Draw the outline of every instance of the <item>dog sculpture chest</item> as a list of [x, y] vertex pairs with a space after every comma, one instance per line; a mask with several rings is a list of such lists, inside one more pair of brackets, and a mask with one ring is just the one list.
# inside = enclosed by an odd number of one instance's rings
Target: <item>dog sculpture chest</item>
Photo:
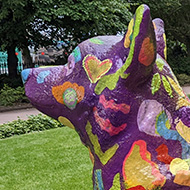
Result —
[[64, 66], [60, 66], [30, 69], [24, 70], [22, 74], [25, 85], [26, 94], [34, 106], [44, 113], [75, 129], [78, 133], [82, 141], [89, 149], [94, 160], [93, 177], [93, 182], [94, 190], [124, 190], [129, 189], [133, 190], [156, 189], [173, 190], [177, 189], [190, 190], [190, 103], [184, 94], [169, 66], [166, 62], [166, 48], [163, 21], [159, 19], [151, 20], [149, 8], [145, 5], [141, 5], [137, 10], [135, 15], [129, 24], [128, 29], [124, 37], [116, 36], [99, 36], [85, 41], [78, 45], [68, 59], [68, 64]]

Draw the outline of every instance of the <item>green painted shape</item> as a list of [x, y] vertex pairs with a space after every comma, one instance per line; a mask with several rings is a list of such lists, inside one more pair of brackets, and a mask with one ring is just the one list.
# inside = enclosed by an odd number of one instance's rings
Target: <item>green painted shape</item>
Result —
[[165, 89], [168, 94], [171, 98], [173, 97], [172, 93], [172, 89], [169, 82], [164, 75], [163, 77], [162, 75], [162, 81]]
[[86, 126], [86, 130], [90, 140], [93, 146], [95, 154], [97, 155], [103, 165], [105, 165], [114, 155], [119, 147], [119, 146], [120, 145], [116, 144], [104, 152], [103, 152], [99, 143], [97, 135], [94, 135], [92, 132], [92, 127], [89, 121], [88, 121]]
[[161, 80], [160, 75], [161, 74], [157, 73], [153, 75], [151, 86], [153, 96], [160, 88], [161, 82]]
[[89, 42], [100, 45], [104, 44], [105, 43], [101, 40], [96, 38], [92, 38], [88, 40], [91, 41]]
[[111, 188], [108, 190], [121, 190], [120, 179], [120, 173], [117, 173], [114, 177], [113, 184]]
[[116, 73], [108, 75], [106, 75], [100, 79], [98, 83], [95, 88], [95, 93], [98, 95], [100, 95], [102, 92], [106, 87], [110, 90], [114, 90], [116, 86], [119, 79], [119, 76], [121, 76], [121, 78], [126, 79], [129, 75], [130, 74], [121, 73], [120, 74], [119, 69]]
[[162, 71], [164, 66], [164, 61], [163, 60], [159, 58], [159, 59], [156, 60], [156, 64], [159, 70]]
[[136, 12], [136, 17], [134, 29], [132, 42], [130, 48], [129, 54], [123, 66], [113, 74], [103, 76], [99, 81], [95, 88], [95, 93], [99, 96], [106, 87], [111, 90], [115, 89], [116, 86], [120, 76], [122, 79], [126, 79], [129, 75], [129, 72], [128, 74], [124, 73], [130, 65], [131, 65], [134, 53], [135, 47], [135, 40], [139, 33], [140, 27], [140, 25], [142, 21], [144, 9], [144, 5], [143, 5], [139, 7]]

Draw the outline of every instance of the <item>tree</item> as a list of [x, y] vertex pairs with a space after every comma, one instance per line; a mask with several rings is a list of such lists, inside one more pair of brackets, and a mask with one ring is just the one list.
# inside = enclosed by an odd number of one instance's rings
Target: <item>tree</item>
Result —
[[[16, 74], [15, 68], [16, 62], [15, 55], [13, 50], [16, 46], [22, 49], [26, 56], [28, 56], [28, 46], [31, 45], [36, 47], [42, 46], [53, 45], [56, 41], [61, 39], [70, 45], [74, 42], [78, 42], [95, 35], [114, 34], [126, 30], [129, 21], [131, 17], [131, 14], [128, 9], [130, 5], [123, 0], [81, 0], [42, 0], [38, 1], [34, 0], [0, 0], [0, 43], [2, 48], [8, 51], [10, 59], [8, 59], [9, 70], [9, 74], [13, 76]], [[13, 65], [10, 60], [11, 58], [14, 63]], [[30, 63], [30, 59], [28, 59]]]

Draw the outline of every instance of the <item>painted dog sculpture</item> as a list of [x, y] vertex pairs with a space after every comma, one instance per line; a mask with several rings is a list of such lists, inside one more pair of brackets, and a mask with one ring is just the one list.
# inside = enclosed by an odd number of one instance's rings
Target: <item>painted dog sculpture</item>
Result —
[[178, 83], [174, 75], [166, 61], [166, 42], [163, 25], [163, 21], [159, 19], [151, 20], [149, 8], [145, 5], [141, 5], [136, 11], [134, 18], [130, 22], [127, 31], [123, 37], [119, 36], [100, 36], [92, 38], [83, 42], [76, 47], [68, 59], [68, 63], [64, 66], [57, 66], [31, 69], [27, 69], [22, 72], [22, 76], [25, 83], [25, 91], [33, 106], [48, 115], [58, 120], [64, 124], [75, 129], [78, 133], [82, 141], [90, 150], [94, 165], [93, 172], [93, 182], [94, 190], [146, 190], [160, 189], [169, 190], [174, 190], [178, 189], [185, 190], [190, 190], [190, 103]]

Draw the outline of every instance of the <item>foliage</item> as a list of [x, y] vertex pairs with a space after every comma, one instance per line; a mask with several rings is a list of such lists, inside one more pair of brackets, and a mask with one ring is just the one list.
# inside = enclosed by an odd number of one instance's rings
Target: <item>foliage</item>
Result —
[[170, 65], [172, 69], [176, 75], [178, 74], [182, 74], [189, 75], [190, 77], [190, 59], [188, 57], [184, 57], [179, 55], [180, 56], [171, 56], [168, 58], [168, 62]]
[[4, 84], [4, 86], [0, 91], [0, 105], [5, 106], [9, 106], [14, 104], [15, 103], [28, 102], [28, 100], [26, 96], [25, 97], [25, 92], [24, 87], [20, 87], [20, 86], [15, 89], [8, 86], [9, 85]]
[[[117, 32], [126, 30], [129, 21], [131, 17], [131, 14], [128, 9], [130, 4], [122, 0], [107, 0], [103, 1], [99, 0], [64, 0], [66, 1], [58, 0], [42, 0], [38, 1], [34, 0], [20, 0], [4, 1], [0, 0], [0, 40], [1, 48], [5, 50], [14, 49], [13, 47], [24, 49], [31, 45], [37, 48], [40, 46], [56, 45], [56, 40], [63, 40], [65, 43], [64, 47], [66, 50], [67, 56], [79, 41], [89, 38], [90, 36], [106, 34], [116, 34]], [[9, 51], [12, 55], [11, 59], [15, 58], [13, 51]], [[8, 64], [10, 65], [10, 60]]]
[[10, 87], [12, 88], [16, 88], [20, 86], [23, 86], [23, 83], [20, 75], [19, 75], [15, 78], [11, 78], [7, 75], [5, 74], [1, 74], [0, 77], [0, 90], [4, 87], [4, 83], [5, 84]]
[[0, 140], [0, 150], [1, 154], [0, 159], [0, 189], [5, 190], [53, 190], [86, 190], [93, 189], [92, 184], [92, 164], [89, 158], [88, 150], [80, 141], [79, 137], [74, 130], [67, 127], [57, 128], [52, 130], [48, 130], [38, 133], [31, 133], [26, 135], [14, 136], [15, 137]]
[[190, 85], [190, 76], [185, 74], [179, 74], [177, 75], [176, 75], [181, 86], [188, 85]]
[[45, 116], [41, 114], [40, 114], [36, 116], [32, 115], [28, 117], [28, 120], [22, 120], [20, 119], [10, 122], [9, 123], [0, 125], [0, 139], [1, 139], [13, 136], [14, 135], [19, 135], [24, 134], [35, 131], [41, 131], [53, 128], [63, 127], [63, 125], [56, 120], [53, 119], [47, 116]]

